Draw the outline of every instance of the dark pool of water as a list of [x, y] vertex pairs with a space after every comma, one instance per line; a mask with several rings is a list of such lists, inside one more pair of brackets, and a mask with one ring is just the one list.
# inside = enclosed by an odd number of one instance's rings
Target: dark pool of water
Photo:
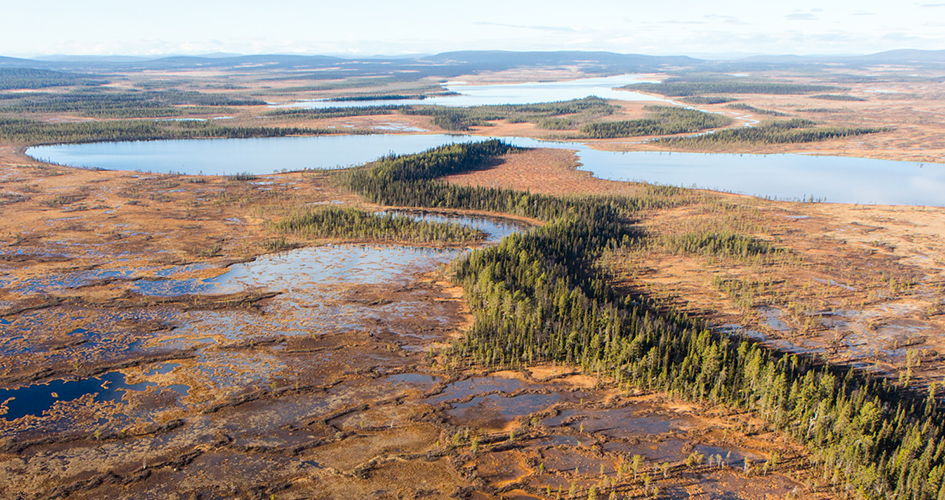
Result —
[[[126, 384], [124, 375], [119, 372], [110, 372], [97, 377], [77, 380], [55, 380], [47, 383], [35, 384], [12, 390], [0, 389], [0, 402], [6, 402], [7, 412], [0, 417], [7, 420], [13, 420], [27, 415], [42, 416], [44, 412], [50, 410], [57, 401], [71, 401], [88, 394], [94, 394], [94, 400], [102, 402], [113, 401], [120, 401], [127, 391], [143, 391], [150, 387], [157, 387], [157, 383], [143, 382], [135, 384]], [[171, 385], [166, 388], [186, 396], [190, 388], [185, 385]], [[156, 373], [163, 373], [159, 370], [167, 369], [168, 364], [152, 370]]]

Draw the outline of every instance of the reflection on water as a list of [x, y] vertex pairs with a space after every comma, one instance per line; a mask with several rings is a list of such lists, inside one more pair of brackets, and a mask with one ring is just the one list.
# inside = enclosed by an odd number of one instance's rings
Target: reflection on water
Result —
[[[168, 297], [183, 295], [232, 293], [261, 288], [276, 291], [298, 291], [309, 287], [336, 284], [371, 284], [403, 281], [414, 273], [428, 271], [453, 259], [462, 250], [403, 246], [324, 245], [262, 256], [251, 262], [230, 266], [227, 272], [215, 278], [193, 278], [193, 274], [210, 268], [211, 264], [193, 264], [160, 268], [118, 268], [33, 277], [16, 281], [10, 278], [0, 284], [8, 290], [27, 295], [44, 294], [91, 285], [109, 280], [124, 281], [129, 289], [142, 295]], [[444, 215], [432, 213], [396, 213], [423, 221], [455, 223], [481, 230], [486, 233], [486, 243], [496, 243], [507, 235], [527, 229], [527, 225], [512, 221], [483, 217]]]
[[373, 284], [397, 281], [409, 277], [404, 274], [432, 270], [436, 265], [448, 262], [456, 254], [457, 250], [416, 247], [382, 247], [351, 245], [327, 245], [304, 248], [284, 253], [265, 255], [251, 262], [231, 266], [228, 272], [206, 283], [207, 287], [203, 293], [231, 293], [253, 288], [296, 291], [317, 284]]
[[[812, 197], [830, 202], [920, 205], [945, 205], [945, 165], [856, 158], [788, 154], [762, 155], [597, 151], [582, 143], [541, 141], [528, 138], [507, 137], [502, 139], [517, 146], [554, 148], [575, 150], [584, 169], [603, 179], [640, 181], [661, 184], [722, 190], [757, 196], [796, 200]], [[28, 155], [68, 165], [114, 169], [217, 174], [239, 172], [266, 174], [281, 169], [329, 168], [361, 164], [391, 153], [411, 154], [444, 144], [485, 140], [479, 136], [415, 135], [394, 135], [339, 136], [132, 142], [46, 146], [27, 149]]]

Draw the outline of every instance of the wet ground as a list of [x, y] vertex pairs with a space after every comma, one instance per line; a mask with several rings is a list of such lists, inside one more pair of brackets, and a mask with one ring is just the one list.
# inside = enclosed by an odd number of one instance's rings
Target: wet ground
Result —
[[[629, 394], [604, 381], [561, 367], [541, 366], [517, 372], [456, 371], [428, 353], [456, 337], [469, 320], [459, 291], [443, 279], [443, 266], [464, 250], [341, 244], [307, 247], [239, 263], [92, 268], [47, 275], [8, 271], [3, 276], [4, 307], [0, 324], [0, 493], [7, 498], [522, 498], [587, 497], [591, 489], [618, 498], [657, 494], [688, 498], [779, 498], [793, 491], [813, 495], [802, 467], [804, 452], [742, 415], [707, 411], [652, 394]], [[464, 219], [490, 233], [490, 242], [521, 227], [509, 222]], [[442, 215], [413, 213], [404, 215], [440, 219]]]

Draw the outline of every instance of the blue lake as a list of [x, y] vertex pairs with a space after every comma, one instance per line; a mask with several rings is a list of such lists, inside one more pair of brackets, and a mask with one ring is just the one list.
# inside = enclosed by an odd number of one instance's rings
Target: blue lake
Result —
[[434, 96], [422, 99], [336, 101], [318, 100], [302, 100], [290, 104], [274, 105], [274, 107], [316, 108], [381, 106], [390, 105], [436, 105], [456, 107], [486, 105], [521, 104], [529, 104], [579, 99], [590, 96], [629, 101], [655, 101], [670, 102], [662, 98], [624, 90], [615, 90], [619, 86], [656, 81], [636, 75], [629, 74], [609, 77], [579, 79], [570, 81], [483, 85], [469, 85], [462, 82], [449, 82], [445, 85], [448, 90], [459, 95]]
[[[637, 152], [626, 153], [597, 151], [582, 143], [541, 141], [528, 138], [509, 137], [502, 140], [524, 147], [549, 147], [575, 150], [583, 169], [605, 179], [642, 181], [652, 183], [720, 190], [750, 195], [783, 199], [800, 199], [812, 197], [830, 202], [944, 206], [945, 202], [945, 165], [852, 158], [790, 154], [762, 155]], [[414, 153], [444, 144], [485, 140], [479, 136], [401, 134], [397, 135], [372, 135], [128, 142], [44, 146], [27, 149], [27, 155], [65, 165], [151, 172], [179, 172], [189, 174], [232, 174], [242, 172], [265, 174], [286, 170], [331, 168], [358, 165], [391, 153], [402, 154]]]

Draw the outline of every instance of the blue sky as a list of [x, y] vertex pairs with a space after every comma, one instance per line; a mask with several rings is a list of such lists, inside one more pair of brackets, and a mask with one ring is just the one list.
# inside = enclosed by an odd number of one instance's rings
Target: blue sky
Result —
[[219, 52], [252, 54], [279, 53], [354, 55], [393, 55], [479, 49], [526, 50], [594, 50], [661, 55], [758, 54], [862, 54], [902, 48], [945, 49], [945, 0], [912, 1], [838, 0], [796, 1], [784, 4], [751, 1], [481, 0], [455, 2], [424, 0], [273, 1], [245, 0], [81, 0], [9, 0], [2, 10], [7, 21], [0, 34], [0, 56], [34, 56], [48, 54], [119, 55], [201, 54]]

